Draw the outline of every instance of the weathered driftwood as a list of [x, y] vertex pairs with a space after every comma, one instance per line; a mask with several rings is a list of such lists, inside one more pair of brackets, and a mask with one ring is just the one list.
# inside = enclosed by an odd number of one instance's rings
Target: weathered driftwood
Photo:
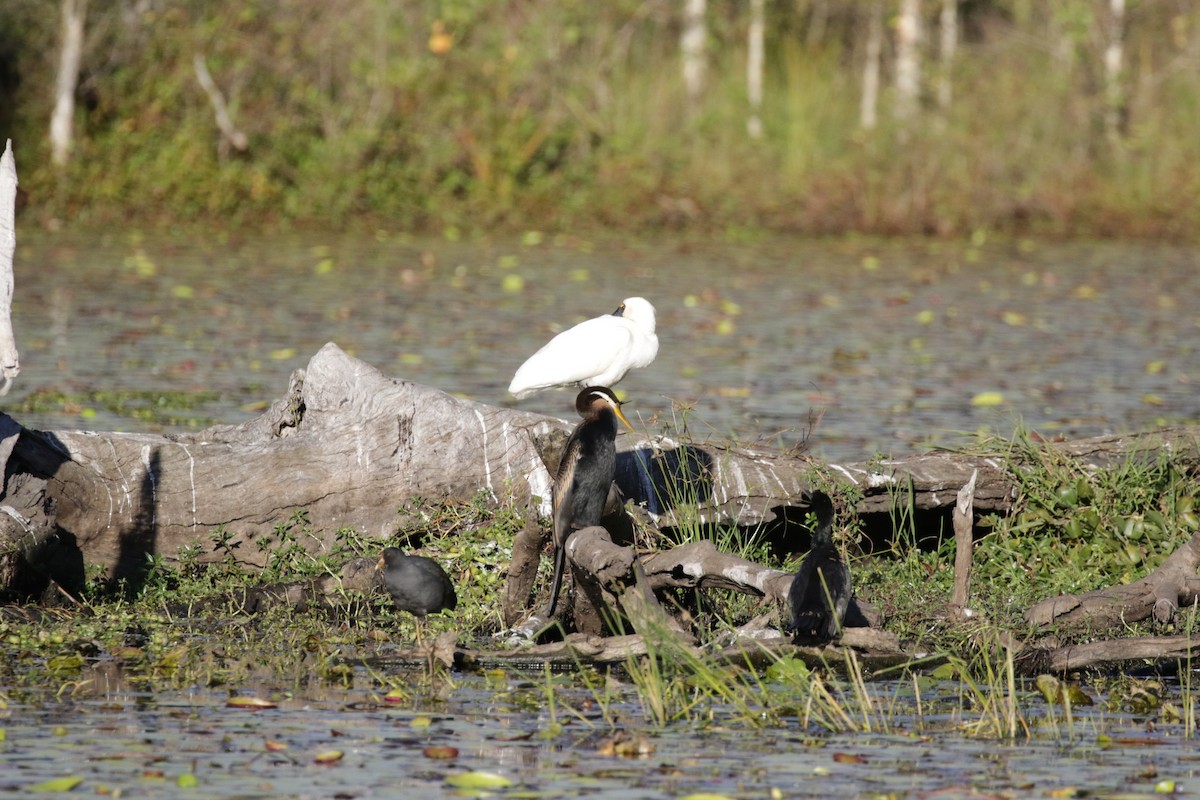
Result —
[[1140, 580], [1124, 585], [1108, 587], [1079, 595], [1060, 595], [1043, 600], [1026, 612], [1026, 618], [1032, 626], [1067, 625], [1103, 629], [1155, 617], [1156, 622], [1163, 624], [1172, 621], [1181, 603], [1188, 606], [1196, 601], [1199, 579], [1200, 555], [1200, 533], [1196, 533], [1188, 542], [1173, 553], [1154, 571]]
[[[455, 397], [432, 388], [389, 378], [330, 343], [294, 375], [287, 393], [260, 417], [244, 424], [169, 435], [24, 430], [8, 419], [0, 433], [17, 436], [6, 464], [6, 495], [16, 487], [43, 494], [64, 545], [78, 553], [77, 563], [96, 564], [115, 577], [135, 575], [149, 553], [171, 560], [185, 547], [206, 546], [215, 528], [224, 527], [236, 555], [250, 565], [265, 564], [269, 549], [255, 543], [298, 510], [306, 511], [316, 537], [308, 545], [320, 550], [341, 526], [379, 537], [393, 533], [398, 506], [411, 496], [467, 498], [484, 489], [499, 502], [533, 505], [544, 514], [550, 496], [547, 462], [570, 428], [566, 421]], [[699, 499], [704, 521], [752, 525], [771, 520], [785, 507], [802, 508], [815, 466], [806, 459], [785, 454], [708, 444], [676, 445], [667, 439], [622, 435], [619, 442], [618, 482], [624, 494], [664, 525], [672, 524], [675, 501]], [[977, 512], [1007, 509], [1014, 485], [998, 459], [942, 453], [901, 460], [828, 466], [826, 472], [859, 485], [865, 493], [858, 512], [890, 509], [898, 498], [924, 509], [949, 507], [976, 467], [979, 471], [974, 501]], [[1138, 453], [1155, 458], [1166, 447], [1180, 461], [1196, 463], [1198, 428], [1185, 428], [1050, 446], [1097, 465]]]
[[1200, 640], [1184, 635], [1156, 637], [1137, 637], [1081, 643], [1057, 647], [1032, 654], [1032, 663], [1037, 666], [1033, 671], [1065, 672], [1126, 662], [1147, 660], [1154, 661], [1200, 658]]
[[965, 609], [967, 605], [972, 561], [974, 518], [973, 500], [976, 481], [978, 476], [977, 472], [973, 472], [969, 481], [959, 490], [953, 514], [953, 525], [956, 543], [956, 550], [954, 568], [954, 581], [951, 603], [959, 609]]
[[[314, 535], [304, 543], [316, 551], [328, 546], [343, 526], [380, 539], [394, 533], [399, 506], [411, 497], [466, 499], [486, 490], [494, 500], [547, 512], [551, 472], [570, 422], [458, 398], [432, 388], [389, 378], [329, 343], [295, 374], [285, 395], [259, 418], [238, 426], [219, 426], [197, 433], [163, 435], [27, 430], [0, 414], [0, 459], [5, 465], [0, 535], [7, 534], [9, 562], [0, 564], [4, 588], [16, 588], [22, 570], [4, 570], [15, 559], [36, 564], [68, 592], [81, 582], [84, 563], [99, 565], [112, 576], [136, 579], [150, 554], [170, 561], [188, 547], [193, 557], [223, 559], [232, 554], [250, 566], [262, 566], [270, 556], [272, 529], [303, 509]], [[699, 501], [702, 522], [753, 525], [774, 520], [787, 508], [803, 511], [817, 465], [794, 455], [713, 444], [676, 444], [668, 439], [623, 435], [618, 444], [618, 483], [624, 495], [660, 526], [673, 524], [676, 503]], [[682, 586], [731, 589], [782, 602], [792, 576], [722, 554], [706, 542], [647, 555], [586, 530], [572, 538], [571, 563], [599, 592], [592, 601], [615, 605], [644, 625], [663, 616], [652, 601], [654, 589]], [[974, 510], [1006, 511], [1014, 495], [1013, 466], [998, 458], [939, 453], [907, 459], [826, 465], [821, 474], [856, 484], [863, 492], [858, 513], [890, 510], [897, 501], [919, 509], [948, 509], [974, 475]], [[1199, 545], [1178, 552], [1145, 586], [1118, 587], [1110, 597], [1056, 598], [1030, 611], [1031, 622], [1132, 619], [1131, 613], [1169, 613], [1196, 581]], [[1087, 466], [1100, 467], [1130, 458], [1156, 462], [1165, 452], [1184, 469], [1200, 463], [1200, 427], [1044, 445]], [[532, 512], [518, 541], [502, 611], [511, 624], [529, 611], [545, 532]], [[224, 528], [221, 549], [214, 553], [213, 533]], [[1125, 605], [1113, 606], [1113, 597], [1129, 598]]]

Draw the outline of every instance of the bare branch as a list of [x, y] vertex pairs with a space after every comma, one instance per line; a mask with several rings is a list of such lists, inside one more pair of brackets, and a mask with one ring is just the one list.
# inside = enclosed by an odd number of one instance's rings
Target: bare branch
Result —
[[198, 52], [193, 59], [194, 70], [201, 86], [207, 95], [213, 107], [217, 125], [225, 140], [238, 151], [246, 151], [248, 144], [247, 136], [235, 126], [229, 113], [225, 97], [213, 79], [207, 67], [205, 57]]

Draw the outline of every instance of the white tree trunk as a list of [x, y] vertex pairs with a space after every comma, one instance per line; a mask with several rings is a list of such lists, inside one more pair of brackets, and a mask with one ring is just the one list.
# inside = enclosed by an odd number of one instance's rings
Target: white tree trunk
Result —
[[906, 122], [913, 118], [918, 106], [920, 83], [920, 69], [919, 48], [921, 37], [921, 0], [901, 0], [900, 11], [896, 26], [895, 113], [898, 120]]
[[943, 112], [947, 112], [952, 104], [953, 86], [953, 64], [956, 54], [958, 38], [958, 19], [957, 8], [958, 0], [942, 0], [939, 24], [939, 77], [937, 93], [938, 106]]
[[53, 165], [61, 167], [67, 163], [73, 143], [74, 99], [82, 55], [87, 0], [62, 0], [62, 41], [55, 93], [55, 101], [50, 124], [51, 156]]
[[765, 28], [764, 11], [764, 0], [750, 0], [751, 18], [748, 32], [747, 79], [747, 90], [750, 107], [750, 116], [747, 123], [747, 131], [752, 138], [759, 139], [763, 133], [760, 113], [763, 97], [764, 41]]
[[19, 374], [20, 366], [11, 319], [14, 279], [13, 267], [16, 241], [15, 232], [15, 204], [18, 181], [11, 140], [7, 140], [4, 152], [0, 157], [0, 374], [3, 378], [3, 384], [0, 388], [0, 395], [7, 394], [13, 379]]
[[685, 0], [684, 24], [681, 40], [683, 78], [691, 111], [698, 106], [705, 87], [705, 74], [706, 70], [705, 57], [706, 31], [705, 22], [706, 0]]
[[1125, 8], [1125, 0], [1109, 0], [1109, 31], [1104, 56], [1105, 94], [1105, 131], [1110, 141], [1117, 143], [1121, 140], [1124, 123], [1125, 96], [1122, 77], [1123, 69], [1123, 51]]
[[203, 54], [195, 53], [193, 61], [194, 71], [203, 90], [207, 95], [214, 110], [215, 121], [222, 135], [222, 141], [239, 151], [245, 151], [248, 146], [248, 138], [234, 123], [224, 96], [212, 77]]
[[883, 9], [882, 0], [872, 0], [869, 4], [866, 49], [862, 80], [862, 93], [860, 107], [860, 125], [865, 130], [873, 130], [877, 124], [877, 112], [880, 77], [880, 67], [883, 39]]

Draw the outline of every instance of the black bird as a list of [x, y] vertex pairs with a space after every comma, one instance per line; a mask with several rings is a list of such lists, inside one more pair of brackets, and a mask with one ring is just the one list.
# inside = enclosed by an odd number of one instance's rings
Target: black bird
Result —
[[818, 523], [813, 533], [810, 551], [806, 555], [789, 589], [789, 604], [791, 611], [794, 640], [831, 640], [837, 636], [842, 626], [851, 596], [851, 581], [849, 569], [833, 542], [832, 535], [834, 516], [832, 502], [824, 492], [814, 491], [812, 497], [812, 508]]
[[456, 609], [457, 597], [453, 584], [443, 568], [435, 561], [427, 557], [407, 555], [397, 548], [389, 547], [384, 550], [376, 567], [383, 586], [391, 596], [396, 607], [417, 617], [417, 642], [421, 641], [421, 625], [426, 614]]
[[632, 427], [621, 411], [621, 403], [610, 388], [599, 386], [591, 386], [582, 390], [576, 397], [576, 409], [583, 419], [574, 429], [565, 446], [552, 488], [554, 567], [547, 618], [554, 617], [565, 566], [565, 544], [574, 530], [600, 524], [615, 472], [615, 441], [618, 429], [617, 419]]

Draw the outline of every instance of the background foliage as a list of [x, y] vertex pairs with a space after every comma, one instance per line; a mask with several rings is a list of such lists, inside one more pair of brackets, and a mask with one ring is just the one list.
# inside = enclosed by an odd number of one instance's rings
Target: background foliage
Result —
[[[968, 0], [959, 4], [962, 43], [951, 68], [955, 100], [945, 111], [934, 102], [938, 3], [924, 3], [923, 106], [919, 118], [901, 127], [889, 114], [895, 4], [887, 1], [879, 128], [867, 132], [858, 123], [869, 2], [842, 0], [767, 0], [764, 137], [748, 137], [745, 72], [749, 3], [709, 0], [707, 19], [708, 90], [690, 105], [680, 75], [679, 41], [683, 2], [663, 0], [425, 0], [117, 0], [90, 3], [72, 162], [60, 173], [51, 168], [46, 139], [57, 63], [60, 18], [57, 0], [6, 0], [0, 7], [0, 136], [15, 140], [25, 211], [41, 221], [171, 223], [381, 225], [434, 230], [485, 227], [560, 229], [600, 226], [645, 230], [679, 225], [732, 236], [745, 229], [956, 235], [979, 229], [1058, 235], [1192, 236], [1200, 219], [1200, 12], [1183, 0], [1134, 0], [1127, 5], [1122, 136], [1105, 136], [1102, 58], [1110, 37], [1103, 0]], [[242, 153], [224, 146], [192, 67], [195, 55], [203, 55], [249, 145]]]

